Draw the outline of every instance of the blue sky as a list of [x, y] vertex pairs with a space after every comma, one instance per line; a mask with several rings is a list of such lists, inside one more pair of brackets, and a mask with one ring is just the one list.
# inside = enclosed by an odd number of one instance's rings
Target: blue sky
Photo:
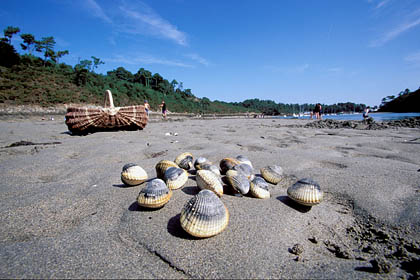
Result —
[[[142, 67], [169, 80], [175, 79], [191, 90], [198, 98], [207, 97], [211, 100], [240, 101], [251, 98], [268, 99], [283, 103], [317, 103], [331, 104], [348, 101], [370, 105], [379, 105], [383, 97], [394, 95], [407, 88], [413, 91], [420, 87], [420, 0], [224, 0], [143, 0], [0, 0], [0, 29], [4, 30], [8, 26], [20, 27], [21, 33], [31, 33], [38, 39], [52, 35], [56, 41], [55, 50], [68, 50], [70, 54], [61, 58], [63, 62], [74, 66], [79, 60], [88, 59], [94, 56], [106, 62], [96, 70], [104, 74], [121, 66], [134, 74]], [[20, 36], [14, 36], [13, 43], [20, 52]]]

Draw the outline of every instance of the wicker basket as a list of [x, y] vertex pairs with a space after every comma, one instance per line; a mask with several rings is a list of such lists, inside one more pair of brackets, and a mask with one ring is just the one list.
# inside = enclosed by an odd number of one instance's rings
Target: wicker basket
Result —
[[[144, 105], [139, 105], [120, 107], [114, 107], [112, 95], [110, 90], [106, 90], [104, 108], [72, 107], [67, 108], [66, 118], [65, 122], [69, 130], [74, 134], [85, 134], [98, 131], [115, 130], [135, 130], [142, 129], [147, 125], [148, 117]], [[107, 107], [107, 102], [110, 105]]]

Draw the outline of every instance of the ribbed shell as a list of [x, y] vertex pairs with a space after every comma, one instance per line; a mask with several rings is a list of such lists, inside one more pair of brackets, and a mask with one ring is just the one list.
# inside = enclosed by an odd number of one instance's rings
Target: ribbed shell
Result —
[[168, 160], [162, 160], [158, 162], [155, 167], [156, 173], [158, 178], [163, 179], [166, 171], [169, 167], [179, 167], [176, 163]]
[[193, 156], [192, 154], [188, 152], [185, 152], [177, 156], [174, 162], [181, 168], [185, 169], [186, 170], [190, 170], [193, 166]]
[[229, 184], [231, 186], [237, 191], [244, 195], [248, 193], [250, 189], [250, 183], [247, 177], [242, 173], [238, 171], [234, 170], [228, 170], [226, 173], [226, 177]]
[[276, 165], [272, 165], [261, 168], [260, 171], [262, 176], [266, 181], [270, 183], [275, 184], [279, 183], [284, 177], [283, 173], [283, 169], [280, 166]]
[[270, 197], [270, 193], [269, 191], [268, 184], [263, 178], [259, 177], [256, 176], [251, 182], [250, 185], [250, 194], [257, 198], [265, 199]]
[[242, 155], [237, 156], [236, 158], [240, 163], [244, 163], [250, 165], [252, 168], [253, 166], [250, 160], [246, 157]]
[[144, 105], [138, 105], [136, 106], [132, 106], [109, 108], [90, 108], [84, 107], [80, 108], [72, 107], [67, 108], [67, 112], [65, 116], [65, 122], [69, 130], [73, 133], [82, 133], [93, 132], [98, 130], [117, 129], [126, 129], [130, 130], [135, 129], [143, 129], [146, 125], [148, 121], [148, 117]]
[[146, 186], [140, 192], [137, 198], [137, 202], [140, 206], [150, 208], [157, 208], [161, 207], [167, 203], [170, 199], [172, 195], [172, 191], [168, 188], [163, 180], [157, 178], [148, 182]]
[[319, 184], [312, 180], [307, 178], [305, 178], [300, 180], [293, 185], [288, 188], [287, 191], [288, 196], [293, 200], [303, 205], [312, 206], [320, 203], [323, 199], [323, 192], [320, 187]]
[[196, 174], [196, 178], [197, 186], [201, 189], [208, 189], [214, 192], [219, 196], [223, 196], [223, 186], [219, 176], [209, 170], [198, 170]]
[[232, 170], [235, 170], [243, 174], [247, 177], [248, 180], [252, 180], [254, 177], [254, 173], [253, 168], [249, 165], [244, 163], [240, 163], [240, 164], [235, 165]]
[[142, 183], [148, 179], [148, 176], [145, 170], [141, 167], [136, 164], [132, 163], [130, 163], [123, 166], [121, 174], [121, 178], [122, 182], [128, 186], [133, 186], [138, 185]]
[[234, 166], [240, 163], [237, 159], [231, 158], [225, 158], [221, 160], [219, 165], [221, 170], [221, 174], [225, 175], [227, 171], [231, 169], [233, 169]]
[[220, 198], [215, 195], [211, 190], [201, 190], [197, 195], [193, 197], [186, 203], [181, 211], [180, 220], [181, 227], [188, 233], [193, 236], [203, 238], [214, 236], [220, 233], [227, 227], [229, 220], [229, 214], [228, 210], [223, 203]]
[[220, 172], [219, 168], [215, 165], [205, 163], [200, 165], [200, 170], [207, 170], [211, 171], [217, 175], [219, 176], [221, 175]]
[[212, 161], [211, 163], [207, 158], [203, 157], [199, 157], [195, 160], [194, 165], [195, 169], [197, 170], [201, 170], [202, 168], [202, 166], [208, 165], [212, 165]]
[[169, 188], [172, 190], [178, 189], [182, 187], [188, 180], [188, 175], [186, 171], [184, 169], [175, 167], [169, 167], [166, 171], [164, 175], [164, 180]]

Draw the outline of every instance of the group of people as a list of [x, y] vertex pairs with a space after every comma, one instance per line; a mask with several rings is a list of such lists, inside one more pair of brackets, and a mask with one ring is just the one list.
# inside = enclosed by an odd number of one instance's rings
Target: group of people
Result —
[[321, 120], [322, 118], [322, 112], [321, 114], [322, 107], [320, 103], [317, 103], [314, 108], [312, 112], [310, 114], [310, 119], [314, 119], [313, 118], [314, 115], [316, 119]]
[[[162, 114], [162, 116], [165, 120], [167, 116], [167, 111], [166, 104], [164, 100], [162, 100], [162, 102], [159, 106], [161, 110]], [[146, 99], [144, 102], [144, 105], [147, 116], [148, 115], [149, 117], [150, 105]]]

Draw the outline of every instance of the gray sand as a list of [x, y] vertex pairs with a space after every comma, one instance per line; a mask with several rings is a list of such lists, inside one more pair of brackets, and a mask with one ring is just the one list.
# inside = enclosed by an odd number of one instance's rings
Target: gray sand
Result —
[[[63, 117], [52, 120], [0, 120], [0, 200], [0, 278], [346, 278], [417, 277], [420, 264], [420, 128], [392, 128], [381, 130], [330, 129], [295, 127], [310, 122], [299, 120], [250, 119], [182, 120], [150, 123], [141, 131], [100, 132], [84, 136], [69, 136]], [[175, 191], [168, 204], [157, 210], [140, 209], [135, 203], [137, 195], [143, 186], [125, 187], [120, 180], [122, 165], [132, 162], [139, 164], [154, 179], [156, 163], [163, 159], [174, 160], [177, 155], [187, 150], [196, 157], [204, 156], [217, 165], [222, 158], [244, 155], [252, 161], [256, 174], [265, 165], [276, 164], [284, 168], [287, 178], [277, 185], [270, 185], [271, 199], [261, 200], [248, 196], [238, 197], [227, 193], [221, 197], [230, 212], [229, 226], [220, 234], [208, 239], [191, 238], [179, 225], [179, 214], [184, 204], [198, 192], [193, 173], [184, 188]], [[304, 176], [316, 180], [325, 192], [325, 201], [311, 208], [299, 206], [287, 197], [286, 188]], [[5, 148], [18, 141], [28, 141], [36, 144]], [[292, 249], [296, 243], [302, 254]]]

